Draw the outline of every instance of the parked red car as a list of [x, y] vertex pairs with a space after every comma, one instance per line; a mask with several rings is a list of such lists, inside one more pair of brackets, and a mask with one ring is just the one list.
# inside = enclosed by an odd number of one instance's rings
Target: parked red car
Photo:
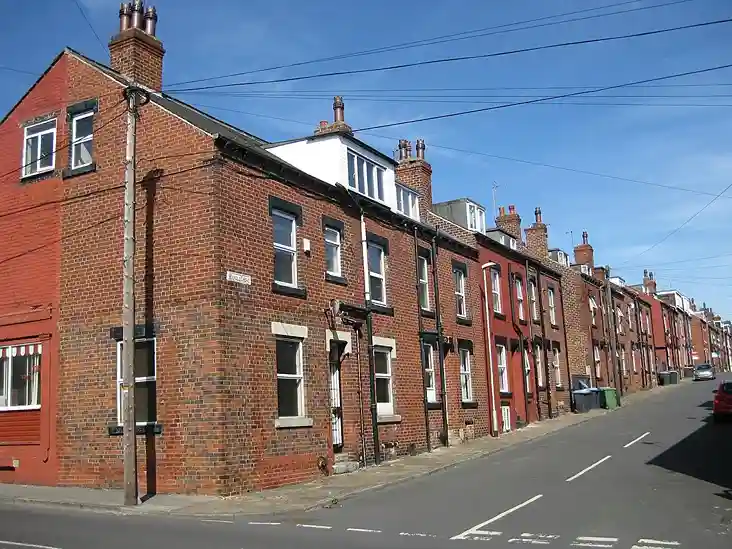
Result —
[[724, 419], [728, 419], [732, 418], [732, 382], [727, 381], [720, 383], [719, 387], [713, 392], [715, 396], [713, 403], [713, 420], [718, 421]]

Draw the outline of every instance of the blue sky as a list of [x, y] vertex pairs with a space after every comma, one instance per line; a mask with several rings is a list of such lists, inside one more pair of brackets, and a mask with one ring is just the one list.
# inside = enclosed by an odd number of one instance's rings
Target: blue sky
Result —
[[[616, 103], [602, 106], [548, 104], [526, 106], [375, 131], [391, 140], [361, 134], [362, 138], [390, 154], [399, 138], [426, 139], [428, 160], [432, 163], [435, 201], [470, 195], [491, 210], [493, 181], [497, 182], [498, 205], [515, 204], [526, 226], [532, 221], [534, 207], [540, 205], [550, 232], [550, 245], [568, 250], [587, 229], [599, 264], [609, 264], [630, 283], [639, 283], [644, 267], [654, 270], [660, 288], [676, 288], [732, 318], [732, 285], [725, 275], [732, 265], [731, 221], [732, 192], [662, 244], [640, 255], [709, 201], [716, 194], [729, 184], [732, 171], [731, 106], [648, 106], [652, 103], [732, 105], [732, 98], [708, 96], [732, 94], [732, 69], [669, 81], [664, 84], [730, 84], [726, 86], [688, 86], [627, 89], [607, 92], [608, 98], [574, 101]], [[310, 133], [320, 119], [330, 119], [333, 94], [344, 95], [347, 121], [355, 128], [486, 106], [455, 95], [485, 95], [479, 101], [515, 101], [518, 95], [553, 95], [557, 90], [508, 90], [495, 88], [599, 87], [729, 63], [732, 23], [656, 36], [394, 71], [247, 87], [248, 96], [230, 96], [219, 91], [179, 94], [190, 103], [253, 113], [245, 114], [207, 108], [211, 113], [264, 138], [278, 140]], [[481, 0], [398, 2], [379, 0], [369, 2], [218, 0], [202, 4], [191, 0], [158, 0], [158, 34], [166, 47], [165, 84], [326, 57], [615, 3], [611, 0], [518, 0], [498, 3]], [[729, 0], [695, 0], [673, 6], [249, 75], [213, 83], [277, 78], [519, 48], [690, 24], [732, 16]], [[72, 0], [19, 2], [0, 24], [0, 65], [40, 73], [65, 45], [107, 63], [106, 43], [118, 27], [116, 0], [79, 0], [105, 47], [101, 46]], [[32, 76], [1, 70], [0, 111], [6, 112], [33, 81]], [[696, 190], [683, 192], [495, 158], [500, 156]], [[12, 22], [32, 20], [38, 30], [20, 57], [8, 53], [27, 41], [27, 28]], [[647, 0], [572, 17], [579, 17], [665, 3], [671, 0]], [[417, 88], [480, 88], [472, 91], [383, 92]], [[480, 155], [440, 149], [437, 145], [484, 153]], [[660, 99], [657, 95], [692, 96]], [[618, 98], [621, 94], [647, 97]], [[404, 101], [418, 95], [422, 101]], [[617, 103], [643, 103], [636, 107]]]

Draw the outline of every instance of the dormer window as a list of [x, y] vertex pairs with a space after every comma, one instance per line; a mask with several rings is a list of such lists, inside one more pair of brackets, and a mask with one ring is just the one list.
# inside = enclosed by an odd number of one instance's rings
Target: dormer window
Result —
[[406, 216], [415, 219], [419, 219], [418, 200], [417, 194], [413, 191], [401, 185], [397, 184], [396, 187], [396, 196], [397, 210]]
[[515, 238], [511, 237], [509, 239], [509, 245], [510, 249], [515, 250], [517, 250], [517, 241]]
[[384, 202], [384, 168], [349, 150], [347, 154], [348, 162], [348, 182], [350, 188], [377, 201]]
[[472, 231], [484, 233], [485, 231], [485, 210], [479, 206], [473, 203], [467, 203], [467, 221], [468, 229]]

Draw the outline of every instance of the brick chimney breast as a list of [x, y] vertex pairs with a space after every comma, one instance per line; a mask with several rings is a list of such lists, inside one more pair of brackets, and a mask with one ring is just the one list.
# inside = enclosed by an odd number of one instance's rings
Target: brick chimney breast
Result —
[[521, 219], [517, 212], [516, 213], [515, 205], [509, 205], [507, 214], [504, 207], [499, 208], [499, 214], [495, 221], [497, 227], [518, 240], [518, 241], [522, 241]]
[[119, 11], [119, 33], [111, 39], [109, 46], [111, 67], [116, 71], [132, 80], [136, 83], [154, 90], [159, 91], [162, 87], [163, 59], [165, 52], [162, 43], [155, 35], [158, 18], [155, 8], [151, 6], [145, 11], [143, 0], [135, 0], [135, 2], [123, 4]]
[[648, 272], [648, 280], [647, 284], [648, 292], [650, 295], [656, 294], [657, 288], [657, 284], [653, 272]]
[[534, 253], [543, 258], [548, 257], [548, 232], [546, 224], [542, 221], [542, 213], [540, 207], [535, 207], [535, 221], [530, 228], [525, 229], [526, 241], [526, 246]]
[[423, 139], [416, 139], [416, 157], [412, 156], [412, 143], [404, 138], [399, 141], [399, 159], [397, 167], [395, 168], [396, 178], [398, 182], [419, 193], [419, 204], [420, 216], [425, 220], [425, 212], [432, 210], [432, 169], [430, 164], [426, 161], [425, 156], [426, 145]]
[[590, 267], [594, 267], [594, 252], [593, 248], [589, 243], [587, 230], [582, 232], [582, 242], [574, 248], [575, 263], [581, 265], [586, 265]]

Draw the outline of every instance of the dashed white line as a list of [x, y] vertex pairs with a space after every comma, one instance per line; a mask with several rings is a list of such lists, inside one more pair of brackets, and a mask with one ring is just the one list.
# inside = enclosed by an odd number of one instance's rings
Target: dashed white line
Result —
[[623, 448], [628, 448], [646, 437], [650, 434], [650, 432], [646, 432], [640, 436], [623, 446]]
[[598, 466], [611, 458], [613, 456], [608, 455], [589, 466], [576, 474], [566, 479], [566, 482], [570, 482], [576, 479]]
[[452, 540], [465, 539], [465, 536], [476, 533], [483, 527], [493, 523], [518, 510], [534, 502], [543, 497], [543, 494], [539, 494], [522, 503], [511, 508], [503, 512], [484, 522], [470, 528], [465, 531], [450, 538]]
[[580, 536], [570, 545], [576, 547], [613, 548], [619, 540], [615, 537]]
[[504, 532], [496, 531], [472, 530], [471, 534], [483, 535], [488, 536], [501, 536]]
[[[651, 545], [664, 546], [671, 547], [680, 546], [680, 543], [676, 541], [665, 541], [650, 539], [639, 539], [637, 543], [640, 544]], [[647, 549], [652, 549], [651, 547]]]
[[297, 524], [297, 527], [313, 529], [317, 529], [330, 530], [332, 529], [332, 526], [321, 525], [311, 524]]
[[251, 521], [247, 524], [251, 525], [266, 526], [278, 526], [282, 524], [279, 522], [263, 522]]
[[373, 529], [355, 528], [347, 528], [346, 530], [351, 532], [368, 533], [382, 533], [382, 530]]
[[234, 522], [235, 521], [227, 520], [207, 519], [201, 519], [201, 522], [214, 523], [220, 523], [233, 524]]
[[399, 534], [400, 536], [411, 537], [425, 537], [436, 538], [437, 536], [433, 534], [422, 533], [418, 533], [400, 532]]
[[50, 546], [42, 545], [26, 543], [16, 542], [4, 540], [0, 540], [0, 546], [7, 545], [17, 547], [23, 547], [35, 549], [59, 549], [61, 548]]

